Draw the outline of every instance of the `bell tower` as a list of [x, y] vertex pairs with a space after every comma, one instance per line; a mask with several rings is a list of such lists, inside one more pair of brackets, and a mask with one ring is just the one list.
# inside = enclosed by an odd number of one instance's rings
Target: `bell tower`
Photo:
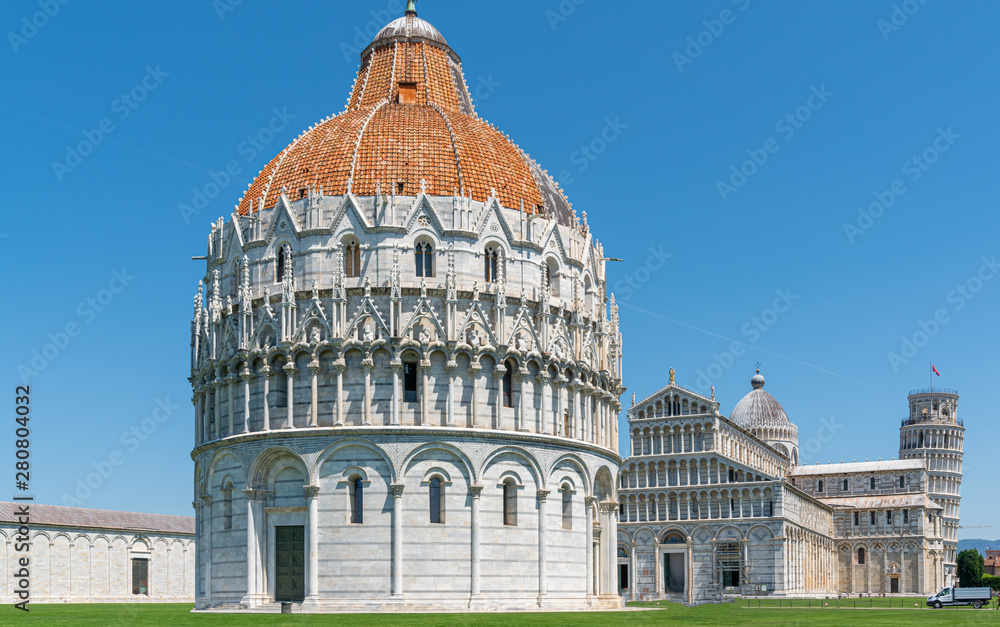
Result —
[[928, 470], [929, 484], [927, 490], [930, 498], [944, 508], [942, 515], [942, 533], [944, 541], [944, 585], [953, 585], [956, 579], [957, 539], [961, 493], [962, 467], [965, 431], [963, 421], [957, 416], [958, 391], [934, 387], [910, 391], [908, 396], [909, 414], [901, 423], [899, 459], [923, 459]]

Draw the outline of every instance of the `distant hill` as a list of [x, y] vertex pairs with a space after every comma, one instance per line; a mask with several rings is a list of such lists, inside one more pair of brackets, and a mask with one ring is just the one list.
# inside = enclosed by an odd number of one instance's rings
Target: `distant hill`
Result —
[[996, 549], [1000, 549], [1000, 540], [967, 539], [965, 540], [960, 540], [958, 544], [958, 550], [960, 551], [972, 548], [977, 549], [981, 555], [985, 555], [985, 551], [987, 548]]

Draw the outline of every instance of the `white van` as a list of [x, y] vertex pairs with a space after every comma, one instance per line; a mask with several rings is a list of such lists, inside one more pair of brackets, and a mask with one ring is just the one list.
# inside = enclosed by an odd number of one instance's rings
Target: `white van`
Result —
[[936, 594], [927, 598], [927, 605], [936, 609], [940, 609], [944, 606], [950, 606], [971, 605], [977, 609], [990, 602], [992, 598], [992, 589], [987, 587], [971, 588], [949, 588], [943, 589]]

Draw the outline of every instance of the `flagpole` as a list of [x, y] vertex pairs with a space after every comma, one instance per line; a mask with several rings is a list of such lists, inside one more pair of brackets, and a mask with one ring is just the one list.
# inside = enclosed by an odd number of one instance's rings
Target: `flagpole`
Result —
[[930, 366], [929, 375], [930, 390], [933, 392], [933, 365], [931, 362]]

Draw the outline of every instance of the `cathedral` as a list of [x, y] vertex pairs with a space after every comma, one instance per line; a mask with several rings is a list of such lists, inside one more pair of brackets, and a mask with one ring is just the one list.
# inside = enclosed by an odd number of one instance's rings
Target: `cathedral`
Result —
[[668, 599], [691, 604], [722, 601], [727, 595], [795, 596], [928, 595], [956, 583], [956, 557], [964, 427], [957, 414], [958, 393], [952, 390], [932, 388], [910, 392], [908, 417], [901, 422], [898, 459], [805, 466], [799, 464], [798, 433], [779, 402], [764, 389], [766, 379], [758, 372], [751, 380], [751, 390], [725, 418], [714, 398], [707, 398], [677, 385], [672, 369], [668, 386], [629, 408], [628, 416], [631, 451], [619, 474], [618, 582], [622, 595], [631, 600]]
[[384, 27], [366, 49], [345, 110], [310, 127], [265, 166], [228, 219], [219, 219], [209, 233], [206, 272], [197, 290], [191, 327], [191, 381], [195, 411], [194, 486], [197, 544], [196, 609], [272, 611], [284, 602], [304, 612], [621, 608], [617, 577], [617, 490], [622, 343], [614, 299], [607, 297], [604, 254], [599, 241], [546, 172], [507, 136], [475, 113], [458, 54], [410, 2], [405, 15]]

